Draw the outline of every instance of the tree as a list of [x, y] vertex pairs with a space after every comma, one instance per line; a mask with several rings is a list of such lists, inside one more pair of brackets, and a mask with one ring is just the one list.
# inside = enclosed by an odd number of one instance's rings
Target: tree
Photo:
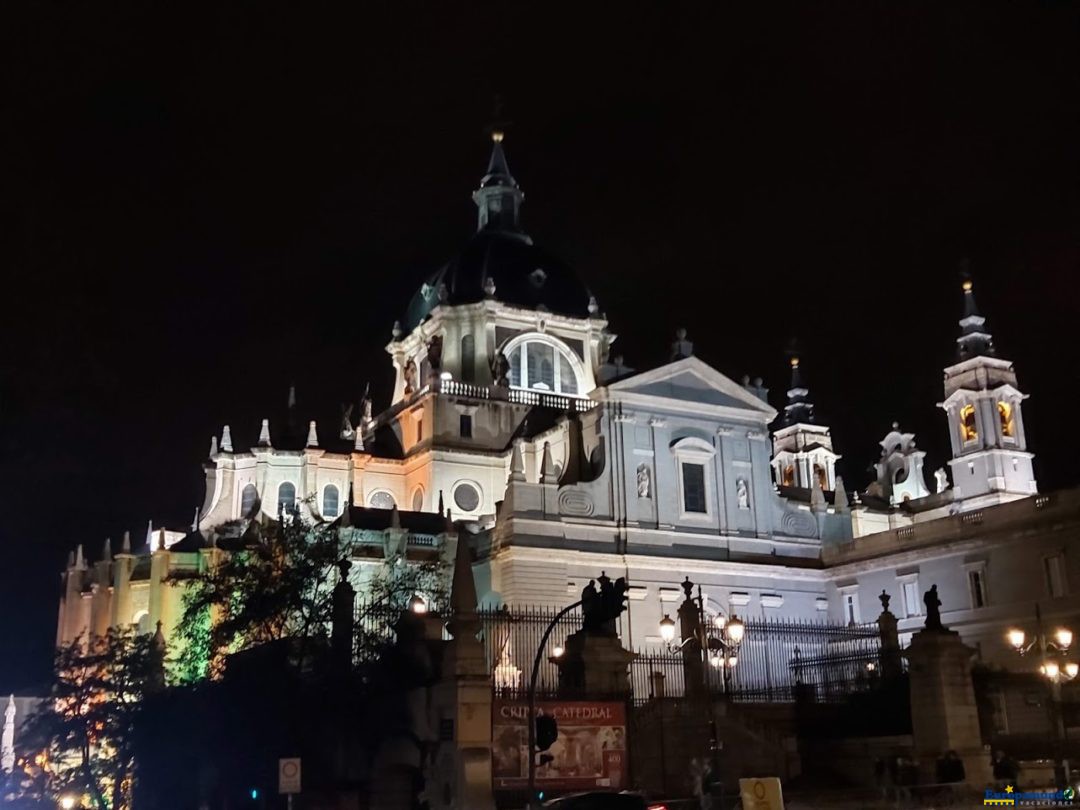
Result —
[[[180, 624], [181, 651], [176, 675], [181, 682], [192, 682], [221, 674], [226, 656], [269, 643], [289, 639], [292, 664], [304, 669], [330, 633], [333, 608], [333, 589], [340, 579], [339, 562], [352, 559], [356, 537], [353, 528], [324, 522], [313, 523], [294, 513], [261, 527], [252, 520], [231, 548], [217, 550], [204, 570], [182, 580], [185, 587], [183, 620]], [[404, 552], [391, 554], [361, 588], [361, 617], [355, 628], [359, 649], [378, 648], [385, 640], [388, 613], [404, 609], [412, 595], [420, 593], [440, 605], [446, 600], [448, 564], [446, 556], [419, 562], [406, 560]]]
[[26, 736], [37, 743], [50, 765], [50, 789], [56, 793], [87, 793], [98, 810], [120, 810], [129, 806], [135, 759], [133, 729], [145, 695], [163, 685], [165, 660], [164, 637], [159, 632], [154, 636], [138, 634], [134, 627], [111, 628], [104, 636], [80, 637], [57, 651], [50, 699], [28, 721]]

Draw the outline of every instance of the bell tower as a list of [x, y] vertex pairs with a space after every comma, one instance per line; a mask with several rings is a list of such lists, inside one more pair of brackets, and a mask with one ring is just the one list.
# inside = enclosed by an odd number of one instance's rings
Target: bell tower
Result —
[[793, 355], [790, 360], [791, 372], [791, 386], [787, 393], [788, 402], [773, 434], [773, 458], [771, 464], [777, 486], [811, 489], [817, 484], [825, 492], [836, 488], [836, 461], [841, 457], [834, 451], [829, 428], [815, 423], [814, 406], [809, 399], [809, 392], [802, 378], [799, 358]]
[[1016, 374], [1011, 362], [998, 357], [986, 321], [977, 308], [971, 279], [963, 281], [964, 311], [960, 321], [961, 333], [957, 340], [957, 362], [944, 370], [944, 400], [940, 405], [947, 415], [953, 457], [950, 462], [955, 501], [966, 511], [1035, 494], [1037, 488], [1032, 466], [1033, 454], [1027, 451], [1021, 405], [1027, 396], [1018, 389]]

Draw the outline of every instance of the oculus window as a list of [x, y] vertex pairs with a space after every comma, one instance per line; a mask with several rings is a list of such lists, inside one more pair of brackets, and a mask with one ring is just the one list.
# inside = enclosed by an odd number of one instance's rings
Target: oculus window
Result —
[[454, 493], [454, 501], [458, 508], [466, 512], [472, 512], [476, 510], [480, 502], [480, 494], [477, 488], [473, 485], [469, 483], [462, 483], [455, 488]]

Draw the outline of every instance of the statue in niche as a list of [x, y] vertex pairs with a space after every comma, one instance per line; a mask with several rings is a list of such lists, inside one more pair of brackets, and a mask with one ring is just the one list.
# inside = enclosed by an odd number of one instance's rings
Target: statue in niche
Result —
[[742, 509], [749, 509], [749, 498], [748, 487], [745, 479], [741, 478], [737, 480], [736, 487], [738, 508]]
[[491, 369], [493, 382], [496, 387], [505, 388], [509, 387], [509, 382], [508, 377], [510, 370], [510, 364], [504, 352], [498, 351], [491, 363]]
[[406, 396], [411, 395], [416, 390], [417, 384], [417, 368], [414, 360], [410, 358], [406, 363], [403, 370], [404, 384], [404, 393]]
[[650, 498], [651, 480], [651, 474], [648, 465], [641, 463], [637, 469], [637, 490], [639, 498]]
[[427, 356], [432, 373], [435, 374], [441, 369], [441, 365], [443, 345], [443, 339], [441, 335], [435, 335], [427, 342]]

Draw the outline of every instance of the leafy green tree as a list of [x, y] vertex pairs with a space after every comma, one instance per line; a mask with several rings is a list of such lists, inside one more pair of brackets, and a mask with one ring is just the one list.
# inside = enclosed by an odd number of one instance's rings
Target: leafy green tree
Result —
[[133, 627], [111, 628], [105, 636], [81, 637], [57, 650], [51, 694], [41, 709], [29, 718], [25, 734], [28, 739], [36, 742], [48, 763], [50, 791], [58, 795], [67, 792], [87, 794], [97, 810], [120, 810], [129, 806], [135, 759], [133, 729], [145, 695], [164, 685], [165, 650], [163, 636], [139, 634]]
[[[352, 559], [357, 535], [351, 527], [323, 522], [313, 523], [296, 514], [262, 526], [252, 521], [239, 539], [211, 556], [211, 564], [194, 576], [184, 576], [184, 612], [180, 627], [181, 650], [176, 671], [178, 680], [189, 683], [221, 674], [227, 655], [289, 638], [293, 664], [303, 669], [317, 650], [324, 648], [332, 627], [333, 591], [341, 577], [340, 562]], [[354, 629], [357, 649], [370, 651], [366, 658], [374, 657], [389, 638], [387, 616], [406, 607], [415, 593], [438, 606], [445, 603], [448, 590], [449, 560], [444, 553], [424, 561], [407, 560], [403, 551], [389, 555], [366, 582], [356, 582], [361, 613]]]

